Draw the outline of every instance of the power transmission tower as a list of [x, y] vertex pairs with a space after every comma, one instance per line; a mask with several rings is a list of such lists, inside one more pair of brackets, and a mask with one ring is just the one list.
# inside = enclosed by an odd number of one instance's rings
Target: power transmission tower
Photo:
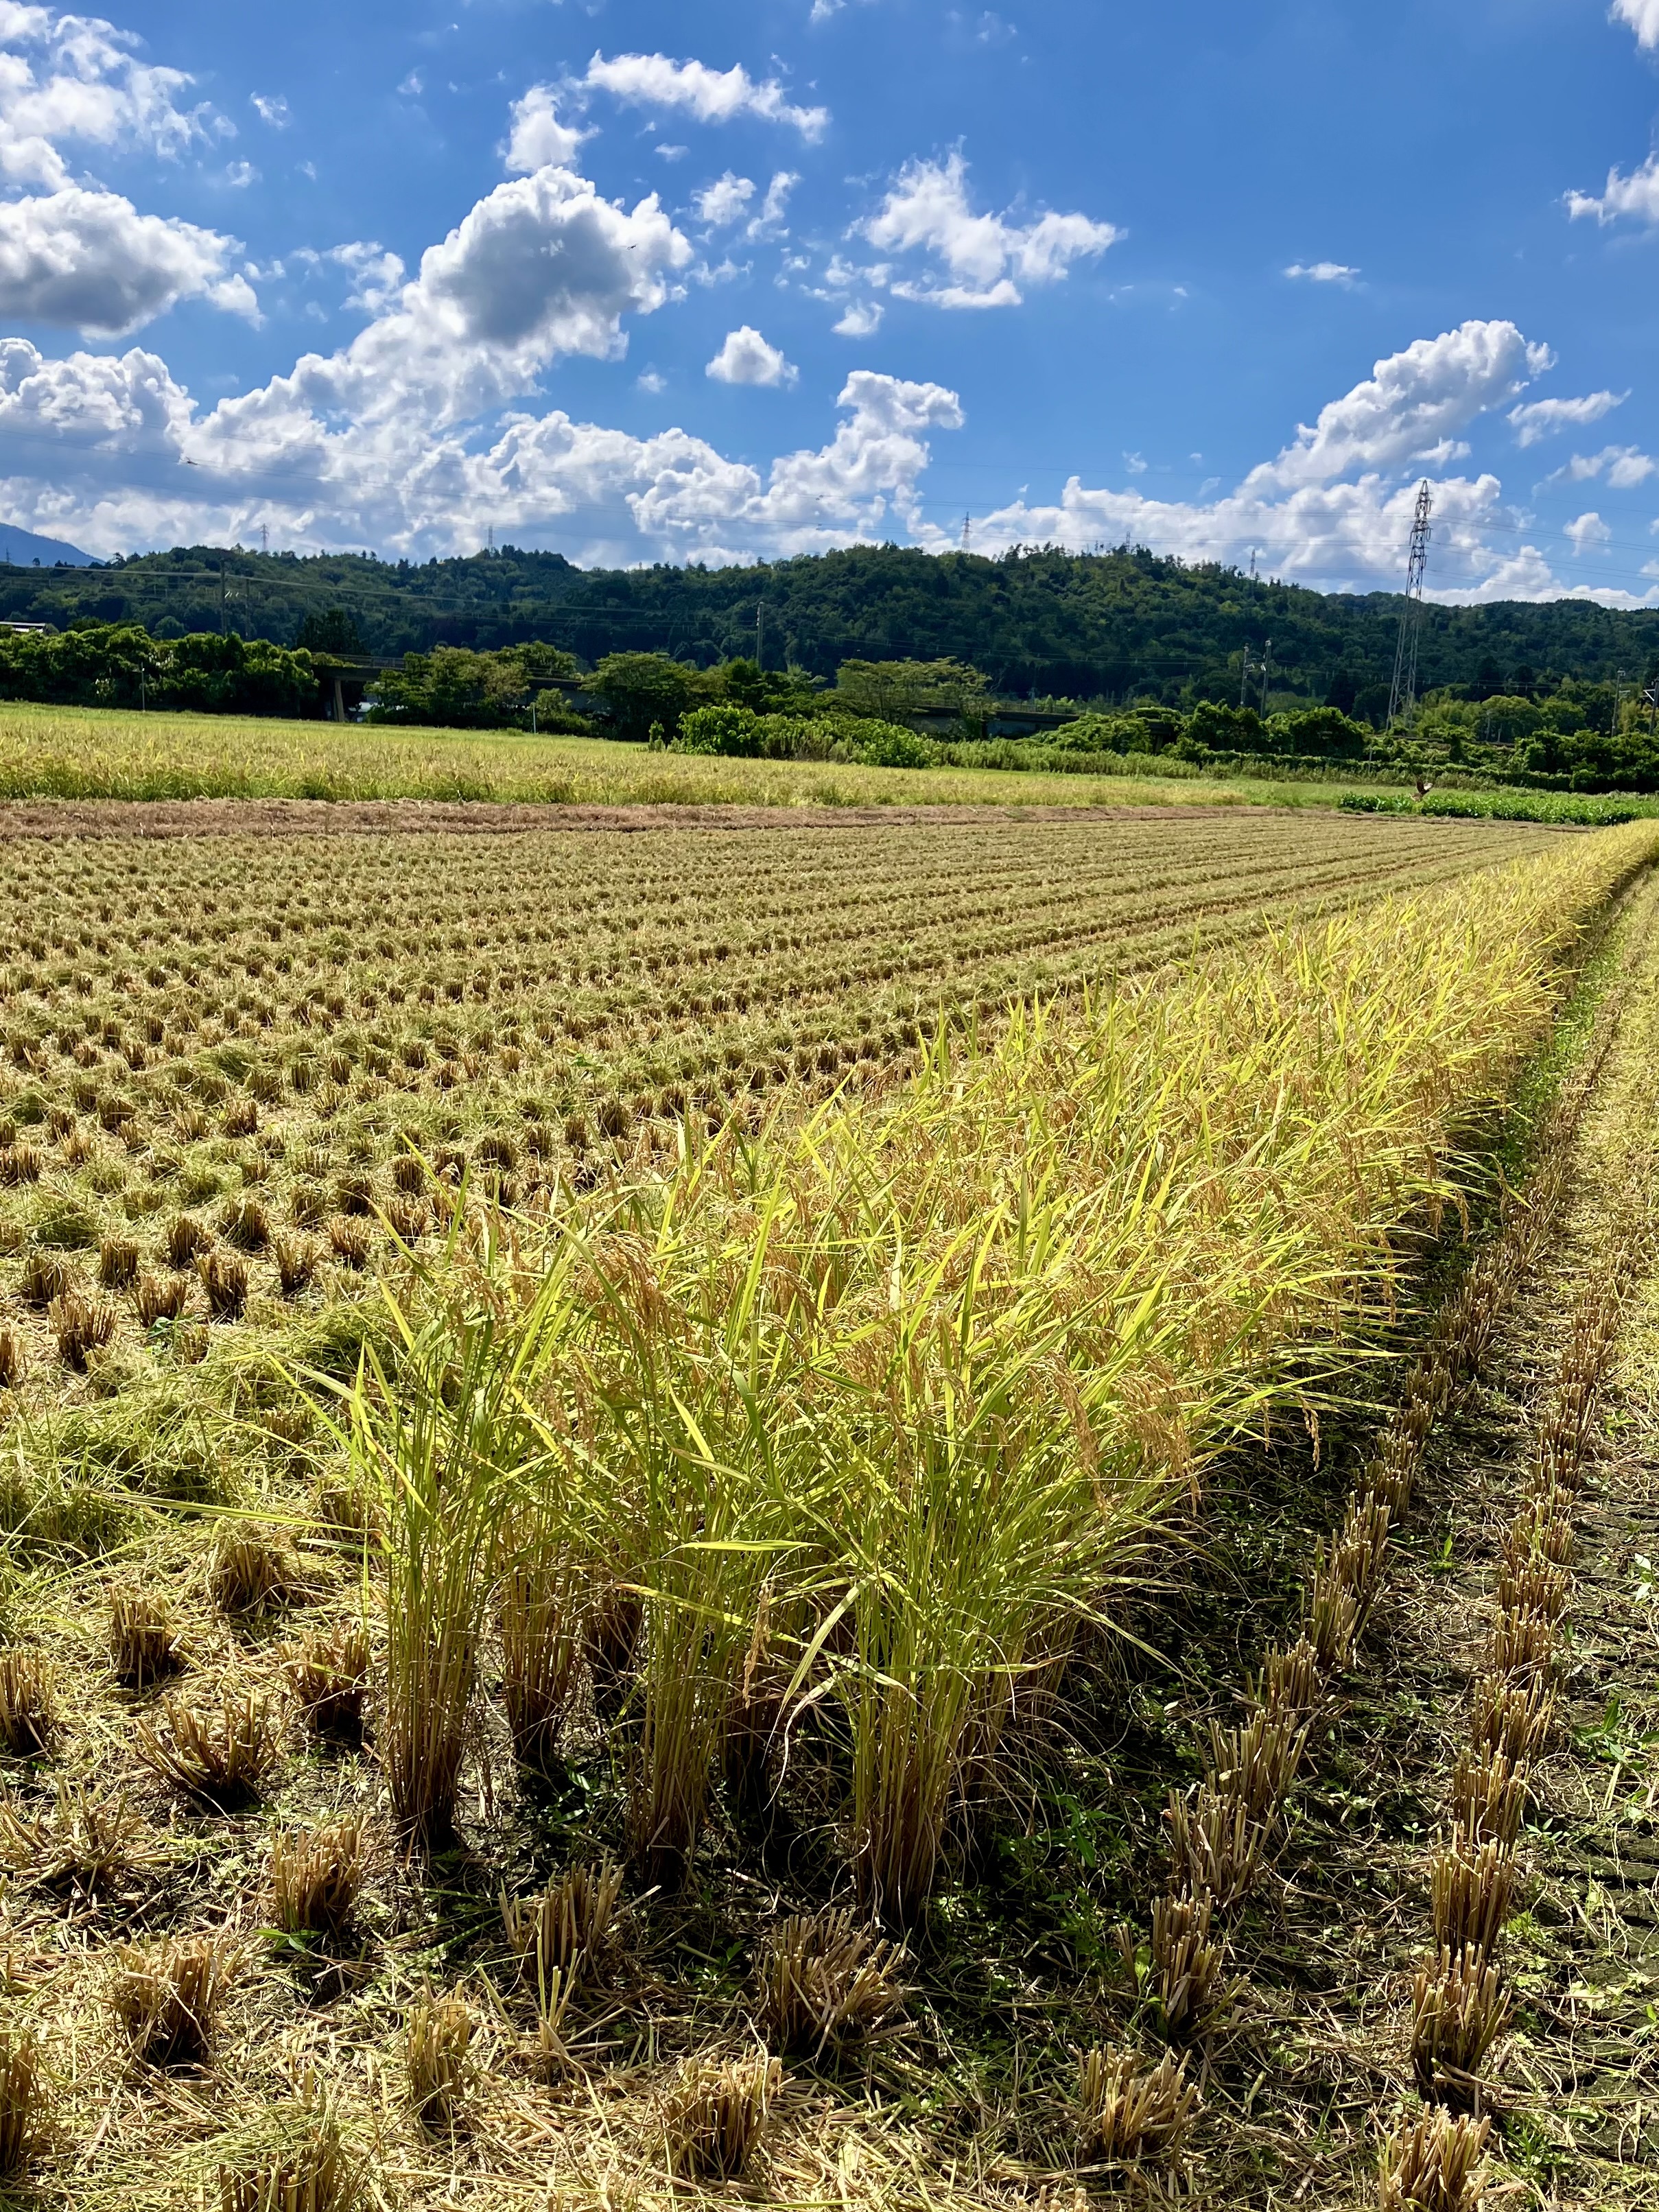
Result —
[[260, 529], [261, 546], [262, 553], [268, 552], [269, 545], [269, 534], [268, 525], [262, 523]]
[[1401, 720], [1411, 722], [1416, 704], [1423, 590], [1430, 544], [1433, 495], [1431, 483], [1425, 479], [1419, 490], [1409, 548], [1406, 598], [1401, 614], [1387, 726], [1391, 729]]
[[964, 514], [961, 540], [961, 550], [964, 554], [971, 550], [971, 536], [972, 529], [971, 513]]

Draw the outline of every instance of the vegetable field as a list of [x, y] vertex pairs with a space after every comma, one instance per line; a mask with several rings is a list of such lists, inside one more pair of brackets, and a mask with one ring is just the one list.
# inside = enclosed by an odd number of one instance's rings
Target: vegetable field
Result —
[[[1635, 2203], [1650, 2121], [1640, 1966], [1575, 1996], [1582, 1945], [1548, 1917], [1595, 1823], [1645, 1837], [1659, 1785], [1636, 1583], [1620, 1605], [1612, 1779], [1585, 1774], [1595, 1689], [1573, 1673], [1575, 1571], [1629, 1577], [1648, 1497], [1614, 1462], [1654, 1450], [1640, 1316], [1654, 1264], [1651, 1042], [1659, 1018], [1659, 831], [1279, 814], [515, 825], [272, 810], [22, 814], [0, 825], [0, 2167], [46, 2204], [342, 2212], [354, 2207], [1067, 2206], [1182, 2190], [1249, 2204], [1470, 2205], [1489, 2176], [1529, 2200]], [[1616, 2057], [1587, 2087], [1608, 2128], [1559, 2127], [1559, 2085], [1590, 2018]]]

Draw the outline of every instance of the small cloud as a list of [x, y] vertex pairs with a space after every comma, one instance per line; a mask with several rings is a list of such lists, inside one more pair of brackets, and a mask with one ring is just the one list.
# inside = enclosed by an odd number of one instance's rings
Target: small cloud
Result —
[[1608, 543], [1612, 532], [1598, 514], [1592, 511], [1583, 514], [1565, 526], [1563, 534], [1573, 545], [1576, 553], [1581, 559], [1588, 550], [1593, 550]]
[[746, 212], [757, 190], [754, 181], [727, 169], [719, 179], [704, 188], [697, 196], [694, 204], [699, 220], [713, 227], [723, 227], [739, 220]]
[[223, 182], [234, 189], [243, 189], [250, 186], [260, 180], [260, 172], [246, 161], [241, 161], [228, 166], [224, 173]]
[[313, 183], [317, 180], [319, 173], [314, 162], [308, 160], [297, 164], [297, 172]]
[[666, 389], [666, 379], [655, 370], [647, 370], [640, 374], [636, 380], [637, 389], [651, 396], [659, 395]]
[[653, 149], [658, 157], [672, 163], [676, 162], [686, 157], [690, 151], [689, 146], [678, 144], [659, 144]]
[[1287, 278], [1322, 283], [1334, 283], [1349, 288], [1357, 281], [1361, 272], [1358, 267], [1324, 260], [1310, 264], [1297, 263], [1288, 265], [1283, 272]]
[[873, 335], [882, 322], [884, 309], [879, 303], [866, 301], [851, 302], [839, 320], [832, 326], [835, 334], [854, 339], [863, 339]]
[[732, 385], [777, 387], [795, 383], [799, 370], [788, 362], [781, 351], [769, 344], [757, 330], [746, 325], [729, 333], [718, 354], [707, 364], [706, 374], [710, 379]]
[[424, 82], [422, 73], [418, 70], [411, 70], [396, 89], [401, 97], [419, 98], [424, 91]]
[[1123, 457], [1127, 468], [1133, 476], [1146, 473], [1148, 465], [1142, 455], [1138, 453], [1125, 453]]
[[292, 119], [288, 100], [281, 95], [269, 96], [255, 94], [251, 96], [251, 103], [262, 120], [270, 128], [280, 130], [288, 128]]
[[558, 112], [559, 94], [556, 88], [544, 83], [532, 86], [510, 109], [510, 136], [502, 155], [509, 173], [531, 174], [546, 167], [568, 167], [580, 146], [595, 132], [568, 124]]
[[1517, 445], [1524, 448], [1561, 429], [1591, 425], [1625, 403], [1630, 393], [1620, 394], [1606, 390], [1577, 398], [1552, 398], [1517, 405], [1510, 411], [1508, 419], [1516, 430]]
[[801, 179], [798, 173], [781, 170], [773, 175], [759, 212], [749, 226], [747, 235], [755, 240], [776, 232], [781, 228], [789, 195]]

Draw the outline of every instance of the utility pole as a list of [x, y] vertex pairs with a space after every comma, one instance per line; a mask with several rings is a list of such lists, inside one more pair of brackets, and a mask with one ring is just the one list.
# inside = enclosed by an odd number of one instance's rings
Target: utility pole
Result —
[[219, 628], [222, 637], [227, 633], [227, 591], [226, 569], [228, 556], [222, 555], [219, 574]]
[[1249, 686], [1253, 677], [1261, 676], [1265, 680], [1267, 655], [1270, 652], [1270, 640], [1264, 650], [1263, 660], [1257, 662], [1252, 659], [1250, 648], [1247, 642], [1243, 652], [1239, 702], [1240, 712], [1244, 709], [1248, 702]]
[[763, 599], [757, 602], [756, 622], [756, 659], [757, 669], [764, 670], [764, 626], [765, 611]]
[[1419, 489], [1409, 546], [1406, 599], [1402, 607], [1387, 726], [1391, 730], [1401, 720], [1409, 726], [1415, 711], [1424, 582], [1429, 550], [1433, 498], [1431, 484], [1425, 478]]
[[1263, 657], [1260, 672], [1261, 679], [1261, 713], [1264, 721], [1267, 716], [1271, 666], [1271, 637], [1264, 642]]

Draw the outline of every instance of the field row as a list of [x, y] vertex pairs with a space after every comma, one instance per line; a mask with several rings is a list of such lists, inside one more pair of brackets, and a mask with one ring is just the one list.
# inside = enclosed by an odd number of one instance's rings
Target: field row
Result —
[[433, 1224], [430, 1182], [406, 1155], [414, 1142], [452, 1182], [468, 1167], [517, 1199], [563, 1170], [590, 1179], [618, 1144], [657, 1143], [676, 1116], [724, 1117], [741, 1098], [791, 1083], [823, 1091], [850, 1071], [908, 1060], [941, 1018], [993, 1015], [1014, 998], [1091, 986], [1270, 925], [1301, 921], [1392, 890], [1439, 884], [1547, 842], [1547, 833], [1260, 815], [1241, 820], [510, 837], [22, 839], [0, 853], [0, 1233], [17, 1256], [4, 1277], [14, 1334], [80, 1367], [123, 1325], [237, 1315], [264, 1293], [289, 1297], [368, 1262], [383, 1212], [407, 1240]]

